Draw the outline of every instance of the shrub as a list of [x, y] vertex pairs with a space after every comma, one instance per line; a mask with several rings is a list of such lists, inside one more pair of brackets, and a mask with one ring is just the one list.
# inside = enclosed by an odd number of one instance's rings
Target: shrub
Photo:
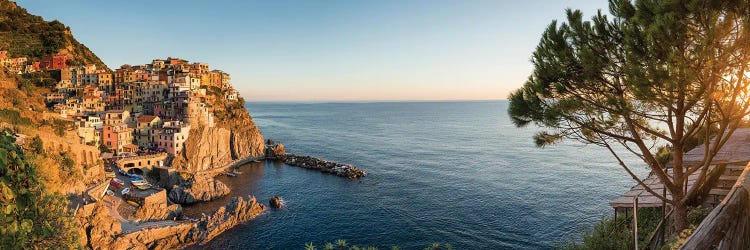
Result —
[[43, 142], [39, 136], [37, 135], [38, 136], [33, 137], [29, 143], [29, 149], [36, 154], [44, 154], [44, 151]]
[[[562, 249], [629, 249], [632, 245], [632, 233], [629, 227], [632, 218], [627, 218], [623, 215], [616, 218], [609, 217], [603, 219], [591, 228], [585, 231], [580, 242], [568, 242], [555, 248]], [[656, 228], [661, 220], [661, 208], [642, 208], [638, 210], [638, 220], [639, 244], [640, 248], [644, 248], [652, 233]]]
[[0, 109], [0, 120], [8, 122], [12, 124], [13, 125], [29, 125], [31, 124], [31, 120], [29, 118], [21, 116], [19, 111], [10, 109]]
[[0, 229], [0, 249], [72, 249], [81, 248], [78, 244], [78, 231], [74, 218], [67, 213], [67, 200], [60, 196], [53, 193], [47, 193], [43, 183], [39, 179], [36, 171], [38, 166], [28, 161], [24, 151], [16, 144], [13, 132], [5, 128], [0, 133], [0, 209], [0, 220], [3, 225]]

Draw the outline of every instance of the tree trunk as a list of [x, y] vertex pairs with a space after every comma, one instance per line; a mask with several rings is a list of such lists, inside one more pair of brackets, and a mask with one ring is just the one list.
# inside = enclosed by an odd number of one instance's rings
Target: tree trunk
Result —
[[675, 233], [679, 233], [683, 230], [689, 227], [688, 223], [689, 224], [687, 216], [688, 211], [688, 208], [686, 204], [682, 202], [677, 202], [673, 207], [674, 211], [672, 214], [673, 216], [672, 221], [673, 219], [673, 224], [675, 229]]

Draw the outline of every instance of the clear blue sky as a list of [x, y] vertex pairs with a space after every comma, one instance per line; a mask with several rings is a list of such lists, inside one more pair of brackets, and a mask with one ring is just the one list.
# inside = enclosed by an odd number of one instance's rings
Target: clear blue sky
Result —
[[430, 100], [460, 100], [505, 99], [510, 91], [522, 85], [531, 70], [530, 57], [545, 27], [554, 19], [563, 20], [565, 8], [581, 9], [588, 18], [598, 9], [607, 10], [607, 0], [555, 1], [398, 0], [358, 1], [222, 1], [65, 1], [21, 0], [17, 3], [32, 13], [50, 20], [57, 19], [69, 26], [78, 40], [86, 45], [113, 69], [125, 64], [144, 64], [155, 58], [177, 57], [208, 63], [214, 68], [222, 69], [232, 74], [234, 85], [248, 101]]

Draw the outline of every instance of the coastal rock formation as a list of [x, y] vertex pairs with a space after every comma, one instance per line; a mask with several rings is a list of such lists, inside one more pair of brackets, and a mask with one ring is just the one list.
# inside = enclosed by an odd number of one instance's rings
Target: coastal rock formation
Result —
[[335, 174], [335, 175], [352, 179], [357, 179], [366, 176], [366, 172], [351, 165], [345, 165], [308, 156], [302, 156], [291, 154], [287, 154], [279, 158], [286, 164], [292, 166], [296, 166], [305, 168], [318, 170], [325, 173]]
[[195, 223], [180, 223], [170, 226], [147, 228], [125, 234], [118, 237], [110, 244], [102, 247], [101, 249], [155, 249], [159, 250], [174, 249], [178, 249], [196, 243], [199, 239], [196, 234], [198, 231]]
[[135, 217], [143, 221], [172, 220], [179, 217], [182, 213], [182, 207], [178, 204], [172, 204], [170, 205], [165, 202], [163, 203], [159, 203], [145, 204], [139, 207], [133, 215]]
[[251, 220], [266, 210], [265, 206], [257, 202], [255, 197], [249, 195], [246, 200], [241, 197], [233, 197], [231, 201], [225, 206], [220, 208], [210, 216], [202, 218], [197, 227], [206, 235], [202, 235], [202, 242], [206, 242], [209, 241], [223, 232], [241, 223]]
[[266, 159], [276, 159], [284, 156], [286, 153], [284, 146], [281, 142], [274, 142], [273, 140], [269, 139], [266, 142], [265, 155]]
[[257, 202], [254, 197], [248, 196], [246, 200], [241, 197], [235, 197], [226, 205], [218, 209], [210, 215], [202, 217], [199, 222], [181, 221], [166, 221], [161, 224], [145, 224], [131, 225], [130, 227], [139, 226], [133, 231], [123, 233], [122, 225], [111, 215], [104, 202], [100, 202], [83, 206], [76, 217], [81, 225], [82, 245], [92, 249], [179, 249], [193, 244], [207, 242], [230, 228], [253, 219], [266, 210], [265, 206]]
[[286, 155], [286, 152], [284, 146], [280, 141], [279, 143], [277, 143], [276, 147], [273, 148], [274, 154], [278, 156], [282, 156]]
[[279, 196], [273, 196], [269, 201], [270, 206], [273, 208], [283, 208], [284, 206], [284, 204], [282, 198]]
[[209, 201], [228, 194], [231, 190], [223, 183], [206, 174], [195, 174], [185, 183], [173, 186], [168, 196], [171, 201], [181, 204], [189, 204], [201, 201]]
[[172, 164], [176, 168], [192, 172], [202, 171], [225, 166], [236, 160], [248, 157], [258, 157], [263, 156], [265, 147], [263, 136], [244, 106], [244, 100], [229, 102], [225, 100], [224, 93], [211, 88], [206, 97], [206, 103], [214, 108], [213, 114], [215, 118], [213, 124], [202, 122], [193, 125], [185, 143], [185, 150], [176, 156]]
[[92, 204], [84, 205], [77, 211], [76, 218], [80, 226], [81, 245], [93, 249], [107, 249], [103, 246], [111, 245], [115, 239], [115, 235], [119, 235], [122, 231], [121, 223], [110, 215], [109, 210], [104, 202], [98, 202]]

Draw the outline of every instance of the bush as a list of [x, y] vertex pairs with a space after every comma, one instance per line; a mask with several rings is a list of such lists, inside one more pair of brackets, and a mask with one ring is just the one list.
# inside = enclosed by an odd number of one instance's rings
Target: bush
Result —
[[[562, 249], [629, 249], [632, 245], [632, 232], [629, 226], [633, 218], [627, 218], [623, 215], [616, 218], [605, 218], [591, 228], [585, 231], [580, 242], [567, 242], [555, 248]], [[638, 210], [638, 218], [639, 246], [643, 249], [650, 242], [647, 242], [660, 221], [662, 216], [660, 208], [642, 208]]]
[[38, 136], [33, 137], [29, 143], [29, 149], [36, 154], [44, 154], [44, 151], [43, 142], [39, 136], [37, 135]]
[[0, 109], [0, 120], [10, 123], [15, 126], [16, 125], [29, 125], [31, 124], [31, 120], [29, 118], [21, 116], [19, 111], [10, 109]]
[[699, 225], [703, 220], [711, 211], [711, 209], [702, 207], [703, 206], [698, 206], [696, 207], [690, 207], [688, 211], [688, 222], [692, 225]]
[[78, 230], [74, 219], [67, 211], [67, 200], [60, 196], [53, 193], [47, 193], [43, 184], [39, 179], [36, 171], [38, 166], [28, 161], [24, 151], [15, 143], [14, 132], [4, 128], [0, 133], [0, 212], [0, 220], [3, 225], [0, 229], [0, 249], [74, 249], [81, 248], [78, 244]]
[[67, 151], [65, 152], [60, 153], [60, 159], [61, 169], [66, 172], [70, 172], [74, 171], [75, 162], [72, 158], [71, 160], [69, 153]]

